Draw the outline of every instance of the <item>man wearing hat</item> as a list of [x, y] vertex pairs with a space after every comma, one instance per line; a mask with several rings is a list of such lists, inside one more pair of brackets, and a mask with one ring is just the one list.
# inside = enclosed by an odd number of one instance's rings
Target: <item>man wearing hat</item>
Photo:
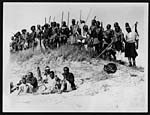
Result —
[[138, 40], [137, 27], [137, 23], [136, 21], [135, 28], [136, 29], [131, 29], [130, 25], [128, 24], [130, 23], [126, 23], [125, 26], [127, 33], [125, 37], [125, 57], [128, 57], [129, 64], [130, 68], [131, 66], [136, 67], [136, 63], [135, 59], [138, 55], [137, 51], [135, 50], [139, 47], [135, 47], [138, 46], [138, 42], [139, 38]]

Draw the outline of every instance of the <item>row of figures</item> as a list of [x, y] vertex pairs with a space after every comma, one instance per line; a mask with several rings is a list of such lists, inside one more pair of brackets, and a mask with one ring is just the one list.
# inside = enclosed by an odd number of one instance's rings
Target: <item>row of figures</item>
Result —
[[32, 72], [28, 72], [27, 74], [22, 76], [21, 80], [19, 80], [15, 85], [12, 81], [10, 84], [10, 93], [12, 93], [16, 92], [18, 96], [19, 95], [30, 93], [31, 94], [35, 93], [42, 94], [59, 93], [59, 94], [63, 92], [68, 92], [74, 90], [76, 90], [75, 79], [73, 73], [70, 72], [68, 67], [65, 67], [63, 68], [64, 72], [62, 73], [62, 77], [56, 75], [56, 73], [54, 71], [50, 70], [50, 67], [46, 65], [45, 70], [43, 75], [39, 67], [37, 67], [37, 74], [36, 78]]
[[[116, 60], [116, 59], [117, 58], [121, 57], [122, 52], [125, 52], [125, 57], [128, 57], [130, 65], [131, 66], [132, 66], [131, 59], [132, 58], [134, 67], [136, 65], [135, 63], [135, 59], [137, 55], [136, 49], [138, 48], [138, 35], [139, 37], [137, 30], [137, 21], [132, 27], [128, 24], [130, 23], [125, 23], [125, 28], [127, 32], [125, 36], [118, 22], [114, 22], [114, 30], [110, 24], [107, 24], [106, 29], [103, 28], [103, 23], [99, 21], [94, 18], [91, 22], [91, 26], [89, 28], [88, 26], [84, 20], [80, 20], [80, 23], [76, 22], [76, 20], [72, 18], [72, 24], [70, 28], [67, 26], [65, 21], [63, 21], [61, 26], [60, 28], [60, 24], [55, 22], [51, 22], [51, 24], [46, 24], [43, 26], [37, 25], [37, 28], [34, 26], [31, 27], [31, 33], [27, 32], [26, 28], [22, 30], [22, 33], [18, 32], [12, 37], [11, 48], [11, 52], [16, 52], [21, 50], [25, 50], [29, 48], [33, 48], [34, 49], [38, 44], [39, 43], [41, 48], [42, 46], [46, 49], [52, 49], [60, 47], [62, 45], [70, 44], [73, 45], [78, 45], [80, 49], [84, 48], [87, 52], [88, 51], [92, 49], [93, 54], [93, 57], [97, 57], [97, 56], [105, 59]], [[117, 60], [121, 60], [122, 59], [117, 59]]]

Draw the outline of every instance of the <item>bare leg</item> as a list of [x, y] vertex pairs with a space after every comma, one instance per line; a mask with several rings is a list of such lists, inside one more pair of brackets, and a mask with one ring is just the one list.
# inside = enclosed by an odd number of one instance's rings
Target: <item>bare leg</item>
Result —
[[132, 66], [131, 57], [128, 57], [129, 65], [130, 68]]
[[133, 66], [136, 67], [136, 63], [135, 58], [132, 58], [133, 62]]

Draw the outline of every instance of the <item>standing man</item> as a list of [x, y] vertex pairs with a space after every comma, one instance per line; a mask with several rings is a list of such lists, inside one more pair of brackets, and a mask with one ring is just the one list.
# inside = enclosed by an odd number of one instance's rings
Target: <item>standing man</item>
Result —
[[124, 40], [124, 35], [117, 21], [116, 23], [115, 21], [114, 25], [115, 31], [114, 29], [114, 34], [115, 44], [114, 42], [115, 46], [117, 60], [121, 63], [122, 57], [122, 53], [124, 49], [123, 38]]
[[61, 35], [61, 40], [62, 44], [66, 44], [67, 42], [67, 40], [69, 36], [69, 30], [68, 26], [67, 26], [65, 21], [63, 21], [62, 24], [61, 28], [61, 32], [60, 37]]
[[72, 19], [72, 25], [70, 26], [70, 30], [71, 36], [70, 38], [71, 40], [70, 39], [71, 43], [72, 44], [76, 43], [76, 38], [78, 34], [78, 30], [79, 26], [76, 24], [76, 20], [74, 19]]
[[35, 43], [36, 33], [35, 29], [36, 31], [36, 27], [34, 26], [32, 26], [31, 29], [32, 33], [31, 31], [30, 37], [33, 50], [34, 52]]
[[[132, 29], [131, 28], [128, 22], [127, 24], [126, 22], [125, 26], [127, 33], [125, 39], [125, 57], [128, 57], [129, 65], [129, 67], [134, 66], [132, 67], [136, 67], [136, 63], [135, 59], [138, 55], [137, 51], [135, 50], [138, 49], [138, 42], [139, 38], [138, 40], [137, 27], [137, 21], [135, 24], [135, 29], [134, 30]], [[132, 62], [131, 60], [132, 58]]]
[[[114, 40], [115, 42], [114, 37], [114, 32], [111, 28], [111, 25], [109, 24], [107, 24], [106, 28], [106, 32], [105, 30], [103, 34], [104, 34], [103, 44], [103, 48], [101, 49], [105, 50], [107, 48], [107, 49], [104, 53], [103, 55], [104, 59], [109, 58], [111, 61], [111, 54], [113, 57], [115, 61], [116, 59], [116, 55], [115, 57], [116, 52], [114, 50]], [[108, 49], [107, 47], [109, 46], [110, 44], [110, 46]]]
[[97, 36], [96, 30], [97, 28], [96, 24], [96, 20], [94, 19], [93, 18], [90, 28], [90, 36], [93, 41], [94, 52], [95, 50], [94, 54], [98, 55], [99, 51], [99, 46], [100, 42]]
[[39, 40], [40, 42], [40, 47], [42, 47], [41, 43], [42, 39], [42, 35], [43, 33], [42, 29], [40, 25], [37, 25], [36, 36]]

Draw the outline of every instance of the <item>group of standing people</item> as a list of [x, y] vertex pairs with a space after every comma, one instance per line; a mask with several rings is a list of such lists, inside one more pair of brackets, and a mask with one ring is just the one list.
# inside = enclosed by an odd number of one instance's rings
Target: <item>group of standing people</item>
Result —
[[47, 66], [46, 65], [44, 74], [42, 75], [40, 68], [41, 67], [37, 67], [37, 77], [34, 77], [33, 73], [32, 72], [28, 72], [28, 74], [23, 76], [18, 82], [15, 86], [12, 81], [10, 84], [10, 93], [12, 93], [16, 90], [18, 95], [30, 93], [32, 94], [33, 93], [47, 94], [54, 93], [59, 93], [66, 92], [77, 89], [76, 88], [75, 81], [73, 73], [69, 72], [69, 68], [67, 67], [63, 67], [64, 73], [62, 74], [63, 78], [58, 77], [54, 72], [55, 71], [51, 71], [49, 66]]
[[139, 37], [137, 30], [137, 21], [132, 28], [129, 24], [130, 23], [125, 23], [125, 28], [127, 32], [125, 36], [118, 22], [114, 22], [114, 30], [110, 24], [107, 24], [106, 29], [103, 28], [103, 23], [95, 19], [97, 18], [95, 16], [94, 18], [91, 22], [91, 26], [89, 28], [88, 26], [84, 20], [80, 20], [80, 22], [79, 22], [74, 19], [72, 19], [72, 23], [69, 29], [68, 25], [67, 27], [65, 20], [64, 22], [63, 20], [60, 28], [60, 24], [54, 21], [49, 24], [46, 23], [44, 26], [37, 25], [37, 28], [34, 26], [31, 27], [31, 33], [27, 32], [26, 29], [22, 29], [22, 33], [18, 32], [12, 37], [11, 50], [16, 51], [22, 50], [24, 49], [33, 48], [37, 46], [38, 42], [42, 48], [42, 43], [45, 49], [53, 49], [61, 46], [66, 44], [77, 45], [81, 48], [83, 48], [87, 51], [92, 51], [92, 57], [100, 57], [104, 59], [117, 60], [121, 63], [122, 57], [122, 52], [125, 52], [125, 57], [128, 57], [129, 62], [129, 66], [136, 66], [135, 58], [138, 55], [136, 50], [138, 47], [138, 35]]

